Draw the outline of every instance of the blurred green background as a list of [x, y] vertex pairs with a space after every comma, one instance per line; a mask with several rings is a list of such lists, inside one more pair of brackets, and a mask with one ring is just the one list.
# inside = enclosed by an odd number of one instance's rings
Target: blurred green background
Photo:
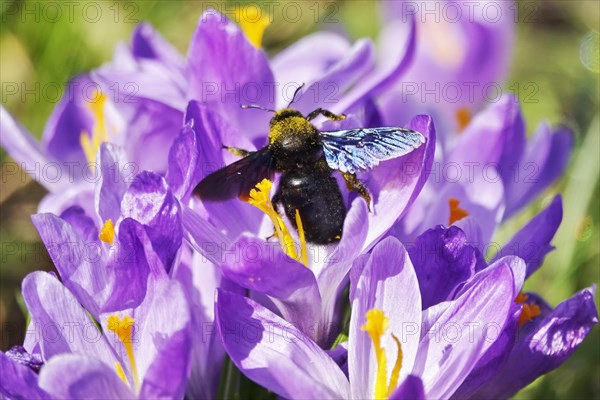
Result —
[[[564, 218], [553, 244], [558, 248], [546, 258], [544, 265], [526, 284], [526, 289], [540, 292], [552, 306], [581, 289], [599, 281], [600, 269], [599, 191], [598, 178], [600, 147], [598, 41], [600, 1], [555, 1], [519, 1], [519, 9], [534, 16], [532, 21], [519, 18], [511, 73], [505, 87], [508, 91], [516, 83], [534, 82], [538, 85], [537, 102], [522, 103], [529, 134], [541, 120], [570, 125], [575, 130], [576, 146], [566, 175], [526, 210], [504, 223], [494, 240], [503, 243], [558, 192], [563, 194]], [[63, 5], [61, 17], [46, 2], [2, 0], [1, 4], [0, 75], [3, 91], [7, 82], [17, 82], [30, 92], [23, 97], [2, 93], [2, 104], [27, 128], [39, 137], [55, 103], [53, 88], [76, 74], [95, 68], [110, 60], [116, 44], [128, 40], [137, 22], [149, 21], [184, 54], [203, 7], [210, 3], [231, 8], [248, 3], [241, 1], [222, 2], [118, 1], [74, 2], [71, 15]], [[20, 281], [29, 271], [53, 268], [29, 219], [46, 191], [25, 175], [7, 175], [8, 156], [0, 149], [2, 180], [0, 195], [0, 241], [1, 247], [0, 274], [0, 350], [22, 342], [25, 320], [19, 295]], [[374, 1], [296, 1], [302, 8], [302, 19], [297, 23], [287, 23], [276, 15], [264, 38], [264, 47], [272, 55], [300, 37], [315, 30], [335, 28], [323, 20], [338, 19], [351, 39], [367, 36], [376, 39], [379, 27], [379, 5]], [[536, 381], [515, 397], [520, 398], [600, 398], [600, 330], [596, 327], [584, 343], [562, 367]], [[579, 51], [585, 42], [594, 44], [586, 62], [586, 69]]]

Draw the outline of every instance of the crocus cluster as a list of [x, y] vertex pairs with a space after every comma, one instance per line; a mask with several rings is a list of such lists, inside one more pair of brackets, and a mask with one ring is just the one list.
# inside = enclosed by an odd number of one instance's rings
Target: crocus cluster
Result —
[[[457, 107], [435, 103], [404, 118], [398, 98], [407, 93], [402, 79], [415, 79], [428, 68], [443, 72], [445, 79], [497, 79], [504, 74], [512, 38], [512, 24], [489, 25], [469, 20], [457, 25], [461, 30], [492, 38], [493, 55], [484, 77], [472, 75], [483, 46], [480, 42], [455, 42], [465, 58], [460, 66], [441, 53], [438, 65], [431, 55], [440, 39], [425, 33], [415, 13], [389, 8], [379, 49], [368, 38], [351, 43], [342, 34], [315, 32], [269, 59], [260, 44], [264, 20], [240, 27], [212, 9], [203, 13], [184, 57], [147, 23], [136, 28], [130, 45], [120, 44], [111, 63], [73, 79], [70, 85], [93, 86], [93, 97], [82, 93], [62, 99], [49, 119], [40, 144], [2, 107], [2, 146], [29, 171], [37, 163], [55, 163], [69, 173], [53, 183], [34, 175], [49, 191], [32, 220], [59, 274], [34, 271], [23, 280], [22, 295], [30, 317], [24, 343], [0, 354], [0, 394], [7, 398], [225, 398], [241, 388], [241, 373], [254, 384], [252, 393], [236, 392], [242, 399], [269, 391], [285, 398], [339, 398], [416, 399], [509, 397], [568, 358], [599, 320], [594, 303], [595, 287], [584, 289], [552, 309], [537, 293], [523, 292], [524, 281], [540, 268], [562, 219], [562, 201], [559, 194], [492, 256], [486, 258], [486, 247], [500, 223], [533, 200], [565, 171], [571, 147], [570, 131], [542, 125], [528, 142], [518, 100], [508, 95], [485, 107], [481, 98]], [[228, 144], [251, 151], [265, 146], [270, 114], [262, 110], [242, 110], [239, 103], [252, 103], [267, 109], [285, 108], [299, 84], [304, 84], [293, 106], [305, 114], [320, 107], [347, 115], [343, 121], [315, 121], [321, 130], [392, 124], [420, 132], [425, 143], [405, 156], [386, 161], [358, 176], [371, 191], [371, 204], [355, 193], [343, 192], [347, 213], [340, 242], [318, 246], [307, 242], [272, 205], [273, 181], [260, 180], [245, 201], [205, 202], [191, 195], [194, 186], [211, 172], [238, 159], [222, 148]], [[469, 167], [469, 173], [453, 181], [434, 173], [454, 165]], [[531, 164], [537, 167], [525, 181], [515, 178], [514, 171]], [[325, 87], [340, 89], [335, 103], [329, 104]], [[112, 86], [119, 88], [122, 103], [106, 94]], [[137, 86], [134, 94], [127, 92], [129, 82]]]

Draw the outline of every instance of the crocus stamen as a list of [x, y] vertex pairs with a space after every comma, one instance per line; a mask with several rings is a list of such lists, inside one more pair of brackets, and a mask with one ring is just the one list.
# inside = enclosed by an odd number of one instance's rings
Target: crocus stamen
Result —
[[374, 394], [374, 399], [387, 399], [390, 395], [397, 385], [402, 364], [403, 355], [400, 343], [396, 336], [392, 335], [398, 349], [398, 353], [388, 386], [387, 381], [387, 358], [384, 350], [381, 345], [381, 338], [389, 326], [389, 319], [385, 316], [383, 311], [379, 309], [372, 309], [366, 312], [366, 321], [361, 330], [366, 331], [370, 337], [374, 347], [377, 363], [377, 371]]
[[260, 49], [262, 46], [263, 33], [270, 23], [270, 15], [266, 12], [255, 5], [248, 5], [243, 7], [237, 7], [235, 11], [235, 20], [238, 24], [249, 40], [255, 47]]
[[124, 371], [120, 362], [119, 361], [115, 361], [115, 369], [117, 374], [125, 384], [128, 384], [128, 382]]
[[396, 387], [398, 383], [399, 376], [402, 365], [403, 355], [401, 346], [400, 342], [396, 336], [392, 333], [392, 337], [396, 344], [398, 353], [397, 357], [392, 373], [389, 386], [388, 387], [388, 398], [391, 394], [391, 393]]
[[256, 188], [250, 191], [249, 196], [248, 203], [258, 208], [266, 214], [272, 221], [283, 251], [290, 257], [308, 266], [306, 251], [306, 242], [304, 236], [304, 231], [302, 227], [302, 222], [298, 223], [300, 219], [299, 213], [296, 216], [296, 221], [298, 225], [301, 244], [301, 254], [299, 258], [294, 241], [288, 229], [280, 216], [274, 208], [269, 196], [269, 193], [272, 187], [272, 183], [269, 179], [264, 179], [256, 185]]
[[[131, 368], [132, 373], [136, 389], [140, 388], [139, 378], [138, 377], [136, 364], [133, 351], [133, 335], [134, 319], [129, 316], [125, 316], [121, 320], [118, 315], [114, 314], [114, 315], [109, 316], [107, 321], [109, 330], [115, 333], [125, 348]], [[116, 367], [116, 373], [123, 379], [125, 375], [120, 363]]]
[[541, 314], [541, 310], [539, 306], [533, 302], [525, 303], [528, 297], [529, 296], [523, 293], [519, 293], [515, 301], [516, 302], [523, 305], [521, 313], [519, 317], [518, 324], [519, 327], [528, 322], [532, 320], [536, 317]]
[[456, 118], [458, 125], [458, 131], [459, 133], [463, 131], [469, 124], [472, 118], [471, 112], [469, 108], [465, 107], [459, 109], [456, 113]]
[[449, 201], [450, 214], [449, 219], [449, 225], [453, 224], [457, 221], [469, 215], [469, 214], [466, 210], [459, 207], [460, 200], [454, 198], [450, 198]]
[[111, 245], [114, 243], [114, 239], [115, 235], [114, 230], [114, 225], [111, 219], [107, 219], [104, 224], [100, 230], [99, 235], [100, 240]]
[[304, 265], [308, 266], [308, 258], [306, 242], [305, 237], [305, 233], [303, 227], [302, 221], [298, 210], [296, 210], [296, 214], [295, 217], [297, 228], [298, 228], [299, 238], [301, 246], [301, 254], [300, 252], [301, 261]]
[[80, 134], [80, 144], [88, 162], [93, 165], [99, 148], [101, 144], [109, 139], [105, 118], [104, 107], [107, 101], [106, 95], [100, 92], [96, 92], [93, 101], [88, 101], [87, 105], [94, 117], [94, 125], [91, 135], [85, 131]]

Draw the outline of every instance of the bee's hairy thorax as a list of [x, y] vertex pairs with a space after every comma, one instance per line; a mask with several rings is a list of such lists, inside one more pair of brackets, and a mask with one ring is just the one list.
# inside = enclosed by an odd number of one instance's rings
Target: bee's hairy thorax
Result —
[[319, 131], [298, 111], [291, 109], [285, 109], [276, 113], [272, 119], [270, 124], [269, 141], [269, 146], [276, 155], [276, 170], [285, 171], [309, 165], [323, 157], [322, 144], [319, 135]]

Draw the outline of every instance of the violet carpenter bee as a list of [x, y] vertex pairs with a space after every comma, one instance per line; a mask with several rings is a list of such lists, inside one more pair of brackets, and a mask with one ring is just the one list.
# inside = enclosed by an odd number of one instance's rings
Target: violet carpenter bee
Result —
[[367, 189], [357, 177], [355, 173], [373, 168], [383, 161], [408, 154], [425, 142], [424, 137], [418, 132], [398, 127], [362, 128], [332, 131], [319, 131], [310, 121], [320, 115], [332, 120], [343, 120], [345, 115], [336, 115], [329, 111], [319, 108], [305, 116], [298, 111], [288, 107], [278, 111], [269, 110], [253, 104], [244, 108], [258, 108], [276, 113], [270, 121], [268, 144], [261, 149], [253, 152], [234, 147], [224, 146], [228, 151], [244, 158], [206, 176], [195, 188], [193, 194], [205, 201], [225, 201], [236, 197], [247, 198], [251, 189], [264, 178], [272, 180], [276, 172], [281, 174], [278, 188], [272, 199], [273, 206], [281, 206], [296, 229], [296, 211], [300, 215], [307, 242], [325, 244], [337, 241], [341, 238], [343, 225], [347, 212], [341, 192], [333, 173], [337, 171], [341, 172], [349, 190], [357, 192], [370, 204], [371, 198]]

